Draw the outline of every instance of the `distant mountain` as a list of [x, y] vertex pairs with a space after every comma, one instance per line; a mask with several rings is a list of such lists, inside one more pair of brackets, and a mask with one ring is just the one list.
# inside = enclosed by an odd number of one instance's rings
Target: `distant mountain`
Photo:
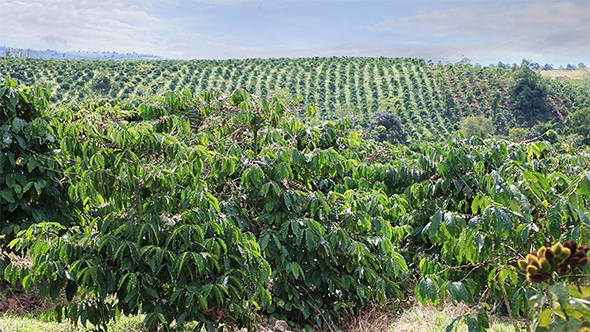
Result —
[[159, 56], [147, 54], [129, 53], [105, 52], [95, 51], [97, 52], [81, 52], [77, 51], [73, 52], [67, 52], [49, 49], [45, 50], [34, 50], [30, 49], [14, 48], [6, 46], [0, 46], [0, 56], [8, 56], [26, 58], [30, 58], [45, 59], [49, 60], [53, 59], [64, 60], [117, 60], [121, 61], [124, 60], [161, 60], [165, 58]]

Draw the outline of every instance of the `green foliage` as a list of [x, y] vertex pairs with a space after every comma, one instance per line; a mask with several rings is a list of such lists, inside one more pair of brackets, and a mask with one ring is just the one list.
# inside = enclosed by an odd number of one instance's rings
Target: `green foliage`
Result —
[[590, 144], [590, 107], [586, 107], [578, 110], [568, 115], [565, 120], [566, 127], [565, 132], [581, 136], [584, 144]]
[[[509, 314], [518, 315], [526, 313], [527, 294], [523, 278], [514, 267], [512, 258], [520, 255], [516, 248], [537, 246], [567, 238], [574, 238], [586, 242], [590, 233], [590, 223], [588, 218], [589, 180], [587, 171], [580, 171], [588, 167], [587, 154], [583, 157], [557, 155], [547, 143], [507, 144], [503, 142], [472, 139], [465, 148], [466, 142], [457, 142], [444, 149], [436, 148], [429, 149], [429, 158], [424, 163], [434, 174], [429, 181], [412, 185], [408, 209], [414, 226], [411, 238], [418, 247], [412, 250], [415, 258], [412, 263], [419, 265], [421, 277], [415, 288], [416, 297], [425, 303], [440, 303], [448, 296], [454, 301], [462, 301], [467, 291], [467, 300], [475, 298], [480, 302], [503, 302]], [[480, 297], [485, 288], [486, 297]]]
[[510, 141], [518, 143], [523, 141], [526, 139], [528, 131], [526, 128], [510, 128], [509, 131], [509, 135], [508, 137]]
[[[266, 312], [278, 318], [309, 328], [335, 323], [342, 314], [351, 314], [368, 305], [383, 303], [393, 296], [401, 296], [398, 281], [407, 268], [403, 258], [394, 245], [391, 215], [384, 215], [382, 209], [393, 204], [390, 198], [378, 192], [363, 188], [348, 190], [342, 186], [345, 178], [350, 179], [358, 165], [358, 158], [353, 148], [361, 143], [356, 135], [348, 132], [349, 124], [347, 120], [336, 122], [319, 122], [306, 118], [307, 125], [297, 118], [289, 117], [284, 103], [281, 99], [261, 100], [237, 91], [230, 99], [225, 109], [233, 111], [216, 120], [201, 132], [216, 140], [216, 151], [225, 155], [215, 165], [215, 182], [227, 184], [218, 189], [221, 196], [231, 196], [224, 200], [228, 215], [241, 221], [245, 228], [257, 235], [265, 257], [273, 269], [271, 279], [273, 302]], [[241, 137], [239, 142], [219, 138], [220, 132], [226, 137]], [[234, 151], [229, 156], [226, 151]]]
[[[275, 96], [297, 96], [297, 102], [289, 100], [290, 107], [297, 108], [314, 105], [320, 110], [319, 115], [340, 119], [346, 116], [356, 125], [368, 126], [373, 112], [391, 110], [395, 112], [408, 133], [410, 141], [445, 141], [456, 131], [461, 118], [469, 116], [483, 116], [492, 119], [499, 134], [508, 135], [508, 128], [518, 126], [531, 127], [537, 119], [546, 121], [550, 118], [564, 117], [574, 110], [590, 106], [590, 93], [585, 79], [563, 81], [551, 79], [537, 81], [539, 88], [547, 90], [546, 102], [548, 109], [544, 117], [523, 117], [514, 113], [516, 106], [510, 92], [514, 82], [510, 66], [482, 66], [465, 63], [432, 65], [422, 59], [402, 58], [357, 58], [341, 57], [298, 59], [196, 60], [187, 61], [173, 60], [135, 61], [58, 61], [6, 57], [0, 59], [0, 72], [17, 79], [22, 83], [30, 85], [45, 81], [54, 92], [51, 100], [57, 104], [84, 100], [88, 95], [115, 98], [140, 98], [144, 101], [153, 96], [163, 96], [171, 90], [190, 90], [197, 94], [214, 91], [230, 94], [241, 89], [268, 98]], [[104, 90], [96, 90], [98, 83], [106, 83], [107, 77], [111, 85], [103, 84]], [[534, 74], [535, 65], [529, 64]]]
[[529, 66], [530, 62], [523, 60], [522, 66], [511, 75], [514, 82], [510, 89], [510, 94], [514, 107], [517, 116], [521, 118], [525, 121], [530, 121], [536, 119], [546, 120], [549, 109], [545, 100], [548, 93], [546, 85], [542, 82], [542, 77]]
[[[542, 332], [549, 331], [585, 331], [590, 329], [590, 287], [578, 287], [564, 283], [559, 283], [548, 286], [546, 294], [542, 289], [537, 290], [529, 299], [529, 305], [531, 309], [531, 315], [533, 319], [532, 329]], [[549, 306], [545, 305], [548, 301], [552, 304]]]
[[111, 90], [112, 86], [111, 80], [109, 77], [105, 76], [101, 76], [101, 77], [96, 78], [92, 85], [92, 90], [93, 90], [104, 96], [108, 95]]
[[[105, 330], [107, 321], [120, 314], [146, 313], [145, 324], [150, 330], [161, 324], [167, 329], [194, 320], [210, 329], [229, 324], [248, 326], [254, 323], [255, 309], [270, 304], [270, 295], [265, 288], [271, 271], [254, 236], [242, 230], [235, 221], [222, 213], [218, 199], [211, 194], [201, 177], [208, 154], [203, 145], [191, 146], [188, 138], [193, 138], [190, 119], [170, 114], [166, 109], [144, 105], [128, 109], [129, 105], [114, 106], [104, 101], [89, 102], [70, 110], [61, 110], [53, 119], [53, 125], [61, 143], [60, 157], [67, 161], [66, 180], [70, 184], [68, 196], [80, 206], [80, 221], [66, 229], [57, 223], [41, 223], [20, 233], [20, 237], [11, 243], [11, 247], [22, 250], [29, 248], [34, 260], [30, 269], [11, 265], [6, 270], [6, 276], [12, 283], [21, 280], [26, 289], [33, 283], [41, 286], [41, 296], [55, 299], [63, 289], [70, 303], [60, 313], [84, 325], [88, 322]], [[176, 99], [168, 95], [164, 104], [172, 107], [169, 102]], [[143, 116], [151, 120], [136, 121]]]
[[403, 125], [395, 114], [389, 111], [386, 112], [377, 112], [374, 116], [374, 118], [367, 128], [367, 136], [380, 142], [388, 142], [392, 144], [406, 143], [407, 133]]
[[[287, 320], [292, 325], [310, 330], [337, 324], [339, 317], [356, 314], [362, 307], [386, 303], [388, 299], [404, 296], [408, 281], [414, 281], [416, 298], [424, 303], [460, 302], [489, 304], [500, 303], [501, 309], [515, 316], [527, 313], [528, 293], [525, 277], [513, 264], [522, 257], [519, 248], [535, 247], [571, 238], [586, 244], [590, 235], [590, 156], [580, 149], [561, 151], [544, 141], [518, 143], [477, 137], [455, 138], [445, 143], [415, 143], [408, 147], [363, 140], [360, 132], [351, 130], [350, 120], [322, 121], [315, 107], [277, 98], [265, 98], [238, 90], [230, 95], [204, 93], [199, 96], [185, 90], [167, 93], [154, 102], [91, 100], [53, 110], [51, 126], [60, 146], [59, 157], [75, 221], [67, 227], [55, 222], [42, 222], [22, 231], [10, 245], [34, 257], [31, 267], [9, 264], [4, 274], [12, 281], [39, 285], [43, 296], [52, 298], [64, 291], [70, 302], [60, 312], [64, 317], [105, 328], [107, 321], [121, 314], [144, 313], [148, 328], [175, 329], [191, 321], [210, 330], [231, 327], [250, 327], [265, 315]], [[487, 313], [484, 309], [476, 317], [460, 316], [449, 329], [463, 321], [474, 331], [487, 328]]]
[[[576, 331], [590, 329], [590, 286], [581, 287], [579, 278], [576, 272], [588, 265], [589, 258], [588, 253], [590, 246], [579, 246], [575, 240], [570, 240], [563, 244], [559, 242], [550, 247], [540, 247], [538, 251], [527, 255], [527, 259], [519, 260], [519, 266], [527, 271], [527, 280], [532, 284], [542, 282], [546, 283], [546, 288], [535, 287], [528, 297], [528, 304], [530, 308], [530, 315], [533, 319], [531, 328], [536, 331]], [[570, 273], [573, 277], [568, 278], [576, 281], [577, 286], [562, 282], [553, 284], [554, 277], [558, 277], [558, 273]]]
[[469, 315], [461, 315], [457, 317], [453, 320], [451, 324], [449, 324], [445, 330], [445, 332], [452, 332], [457, 330], [458, 323], [462, 321], [467, 325], [469, 332], [475, 332], [486, 331], [490, 326], [489, 319], [486, 311], [482, 306], [478, 312], [477, 317], [473, 317]]
[[487, 138], [495, 133], [493, 122], [491, 119], [481, 116], [473, 116], [471, 117], [466, 117], [461, 120], [461, 130], [464, 131], [466, 137], [477, 136], [483, 138]]
[[0, 243], [0, 250], [5, 249], [6, 245], [19, 231], [34, 223], [45, 222], [58, 222], [66, 225], [71, 217], [66, 199], [65, 188], [61, 181], [60, 166], [54, 158], [53, 150], [56, 146], [53, 129], [46, 114], [49, 106], [49, 89], [40, 86], [32, 88], [18, 85], [16, 81], [6, 78], [0, 78]]
[[402, 296], [398, 282], [408, 267], [394, 244], [400, 239], [392, 225], [395, 210], [385, 215], [384, 208], [395, 204], [390, 197], [369, 188], [347, 191], [342, 185], [345, 178], [351, 179], [359, 158], [354, 148], [361, 143], [357, 135], [348, 132], [349, 122], [317, 122], [306, 117], [307, 125], [286, 108], [287, 104], [279, 99], [266, 100], [239, 91], [228, 97], [206, 94], [195, 98], [188, 92], [168, 94], [156, 105], [91, 100], [56, 112], [51, 123], [59, 140], [69, 196], [79, 209], [80, 221], [66, 228], [57, 223], [40, 223], [22, 232], [10, 245], [15, 250], [28, 250], [34, 260], [31, 267], [9, 265], [5, 274], [12, 283], [21, 280], [26, 289], [32, 284], [40, 285], [42, 297], [55, 298], [63, 291], [71, 302], [60, 310], [62, 316], [105, 329], [108, 321], [120, 314], [146, 313], [145, 323], [151, 330], [160, 325], [168, 330], [193, 320], [210, 330], [231, 325], [247, 327], [257, 323], [260, 310], [308, 327], [335, 323], [343, 313], [352, 313], [367, 305], [383, 303], [393, 296]]

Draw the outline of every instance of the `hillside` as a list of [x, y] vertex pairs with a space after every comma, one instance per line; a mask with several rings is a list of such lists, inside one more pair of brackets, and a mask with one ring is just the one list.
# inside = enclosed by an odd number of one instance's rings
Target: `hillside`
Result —
[[[55, 103], [79, 101], [89, 96], [116, 98], [146, 97], [164, 94], [168, 91], [189, 89], [198, 95], [205, 91], [219, 91], [226, 94], [240, 88], [264, 97], [275, 95], [299, 99], [301, 105], [316, 105], [327, 118], [349, 116], [355, 124], [367, 124], [376, 111], [393, 110], [408, 132], [410, 141], [439, 140], [449, 137], [450, 133], [459, 129], [459, 121], [466, 116], [482, 115], [492, 119], [497, 133], [506, 136], [509, 128], [535, 125], [536, 119], [516, 118], [509, 90], [515, 81], [512, 69], [465, 64], [440, 64], [426, 63], [423, 59], [397, 58], [327, 58], [184, 61], [176, 60], [144, 61], [99, 61], [77, 60], [65, 61], [13, 58], [0, 58], [0, 73], [17, 79], [24, 84], [47, 84], [54, 92], [51, 100]], [[590, 80], [563, 80], [547, 78], [542, 83], [547, 91], [548, 119], [562, 120], [570, 112], [590, 105]]]

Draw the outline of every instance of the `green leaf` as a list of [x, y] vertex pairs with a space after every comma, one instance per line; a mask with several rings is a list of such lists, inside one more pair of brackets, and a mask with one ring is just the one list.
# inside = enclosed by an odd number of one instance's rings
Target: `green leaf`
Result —
[[489, 322], [489, 318], [484, 306], [482, 306], [478, 312], [477, 319], [479, 323], [483, 328], [488, 329], [490, 326]]
[[9, 133], [7, 132], [2, 135], [2, 143], [6, 144], [4, 145], [9, 145], [13, 142], [12, 137], [13, 136]]
[[310, 105], [309, 107], [308, 105], [307, 112], [309, 117], [313, 117], [317, 112], [317, 107], [316, 107], [312, 105]]
[[507, 235], [511, 233], [512, 231], [512, 225], [513, 225], [509, 214], [502, 209], [495, 207], [494, 208], [494, 214], [497, 224], [496, 223], [497, 230], [499, 230], [503, 232], [503, 234]]
[[435, 304], [438, 302], [438, 287], [436, 283], [430, 278], [423, 278], [419, 283], [419, 288], [422, 295], [423, 296], [428, 299], [430, 303]]
[[145, 288], [146, 293], [152, 297], [156, 299], [159, 299], [159, 295], [156, 289], [150, 286], [149, 286]]
[[541, 327], [549, 328], [552, 322], [552, 310], [549, 308], [545, 308], [547, 309], [544, 309], [539, 319], [538, 324]]
[[259, 194], [262, 197], [267, 197], [268, 195], [269, 190], [271, 186], [272, 181], [270, 181], [266, 183], [261, 187]]
[[430, 238], [432, 242], [436, 242], [438, 237], [437, 236], [438, 230], [439, 232], [441, 222], [443, 215], [441, 211], [439, 210], [432, 216], [428, 232], [429, 238]]
[[56, 300], [59, 295], [60, 295], [62, 288], [61, 286], [63, 285], [61, 282], [57, 281], [53, 281], [50, 285], [49, 293], [52, 300]]
[[22, 280], [22, 284], [24, 289], [27, 290], [30, 288], [32, 281], [32, 276], [31, 274], [27, 274]]
[[467, 315], [466, 319], [468, 327], [468, 331], [471, 332], [483, 332], [484, 330], [481, 324], [475, 318], [468, 316]]
[[17, 117], [16, 116], [13, 120], [12, 125], [14, 133], [20, 133], [26, 125], [26, 121]]
[[260, 249], [264, 251], [267, 247], [270, 239], [270, 235], [267, 233], [263, 235], [262, 236], [260, 242]]
[[297, 262], [292, 262], [291, 265], [291, 272], [295, 278], [295, 279], [299, 279], [299, 276], [303, 274], [303, 272], [300, 266]]
[[561, 320], [556, 322], [552, 325], [555, 331], [579, 331], [582, 327], [584, 323], [580, 320], [576, 319], [572, 319], [565, 321]]
[[16, 106], [18, 105], [19, 97], [18, 93], [16, 93], [16, 91], [12, 89], [10, 89], [9, 92], [8, 97], [9, 95], [9, 102], [7, 105], [8, 109], [14, 114], [16, 114]]
[[66, 297], [68, 301], [71, 301], [78, 290], [78, 287], [76, 283], [72, 280], [68, 280], [65, 290], [66, 290]]
[[[30, 173], [39, 165], [36, 159], [31, 157], [29, 158], [27, 158], [27, 168], [29, 173]], [[31, 184], [32, 186], [32, 183]]]
[[180, 328], [183, 325], [184, 321], [188, 314], [188, 312], [182, 312], [177, 316], [176, 321], [177, 324]]
[[590, 172], [588, 172], [583, 175], [581, 180], [578, 186], [578, 192], [586, 197], [586, 198], [590, 198]]
[[444, 217], [445, 227], [448, 232], [450, 236], [454, 237], [457, 236], [458, 231], [457, 228], [456, 220], [453, 214], [449, 212], [445, 212]]
[[572, 307], [583, 314], [586, 317], [590, 317], [590, 301], [585, 299], [576, 297], [572, 294], [571, 298], [570, 299]]
[[12, 189], [16, 181], [13, 173], [6, 175], [5, 180], [5, 184], [6, 182], [7, 187]]
[[305, 232], [305, 236], [306, 246], [309, 250], [313, 250], [316, 249], [319, 244], [319, 241], [317, 236], [314, 232], [310, 230], [306, 230]]
[[453, 282], [448, 285], [448, 289], [451, 295], [451, 298], [454, 304], [458, 302], [462, 302], [469, 303], [471, 300], [470, 296], [464, 284], [460, 282]]
[[12, 194], [12, 191], [7, 188], [3, 189], [5, 190], [0, 191], [0, 196], [9, 203], [15, 203], [15, 200]]
[[561, 235], [562, 231], [561, 229], [562, 225], [562, 218], [561, 213], [562, 209], [561, 202], [560, 202], [549, 212], [548, 221], [548, 226], [550, 234], [552, 235], [554, 239], [559, 239]]

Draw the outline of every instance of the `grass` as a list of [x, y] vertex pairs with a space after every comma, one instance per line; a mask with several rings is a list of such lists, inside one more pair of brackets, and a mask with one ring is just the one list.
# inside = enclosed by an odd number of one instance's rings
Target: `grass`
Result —
[[560, 76], [566, 76], [570, 79], [576, 80], [581, 79], [590, 79], [590, 71], [586, 69], [570, 70], [561, 70], [557, 69], [555, 70], [541, 70], [540, 73], [542, 76], [548, 78]]
[[[426, 307], [417, 302], [398, 312], [389, 308], [372, 308], [351, 319], [346, 326], [346, 332], [381, 332], [385, 331], [394, 332], [421, 332], [428, 331], [439, 332], [444, 332], [457, 316], [473, 314], [471, 315], [475, 316], [476, 312], [468, 306], [462, 304], [455, 306], [449, 303], [441, 307], [430, 306]], [[514, 327], [507, 318], [491, 316], [489, 332], [517, 332]], [[467, 324], [459, 323], [457, 327], [456, 331], [461, 332], [468, 332]], [[524, 325], [520, 325], [518, 331], [524, 330]]]
[[[452, 304], [446, 304], [442, 307], [425, 307], [418, 303], [405, 303], [379, 308], [369, 308], [356, 317], [350, 317], [343, 322], [343, 330], [349, 332], [406, 332], [445, 331], [446, 327], [458, 316], [473, 313], [472, 309], [464, 305], [453, 306]], [[75, 326], [68, 323], [58, 323], [54, 321], [49, 321], [43, 316], [25, 316], [5, 315], [0, 317], [0, 332], [81, 332], [90, 331], [90, 328], [86, 329], [79, 325]], [[108, 331], [115, 332], [146, 332], [142, 324], [143, 316], [134, 316], [132, 317], [124, 317], [116, 322], [111, 322], [108, 327]], [[516, 332], [513, 326], [507, 319], [500, 317], [490, 317], [491, 326], [488, 332]], [[456, 331], [461, 332], [468, 331], [467, 326], [461, 322]], [[525, 328], [520, 325], [521, 330]]]
[[[81, 326], [82, 325], [75, 326], [67, 322], [59, 323], [55, 321], [47, 321], [38, 316], [23, 316], [5, 315], [0, 317], [0, 332], [74, 332], [91, 331], [91, 325], [86, 329]], [[143, 317], [139, 316], [135, 316], [131, 317], [124, 317], [118, 321], [112, 322], [108, 325], [108, 332], [135, 332], [146, 331], [143, 328]]]

